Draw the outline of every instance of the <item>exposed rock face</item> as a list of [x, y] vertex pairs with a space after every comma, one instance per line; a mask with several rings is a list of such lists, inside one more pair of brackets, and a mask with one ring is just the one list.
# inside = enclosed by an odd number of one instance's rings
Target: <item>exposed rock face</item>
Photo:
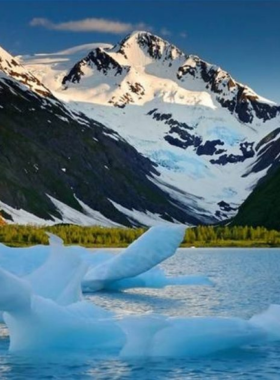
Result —
[[68, 75], [63, 78], [62, 84], [65, 85], [69, 82], [75, 83], [79, 83], [81, 79], [85, 74], [84, 70], [88, 67], [94, 66], [97, 70], [101, 72], [105, 75], [108, 75], [108, 73], [115, 75], [115, 76], [120, 75], [125, 71], [127, 72], [129, 68], [124, 68], [109, 55], [107, 54], [105, 50], [100, 48], [96, 48], [95, 50], [89, 53], [87, 57], [86, 57], [75, 65], [71, 70]]
[[216, 147], [219, 146], [223, 146], [224, 144], [224, 142], [219, 139], [216, 140], [208, 141], [207, 141], [203, 144], [199, 145], [199, 146], [197, 149], [197, 154], [200, 155], [207, 155], [211, 156], [215, 154], [220, 154], [224, 152], [226, 150], [222, 149]]
[[228, 108], [228, 110], [239, 118], [241, 122], [250, 123], [253, 121], [254, 116], [264, 121], [274, 118], [280, 113], [280, 107], [278, 106], [265, 103], [248, 87], [237, 82], [230, 76], [230, 74], [218, 67], [210, 64], [202, 60], [196, 56], [189, 56], [185, 64], [178, 69], [177, 78], [184, 81], [189, 76], [204, 81], [206, 89], [214, 93], [218, 102], [224, 107]]
[[115, 46], [114, 50], [122, 54], [127, 58], [127, 49], [130, 49], [131, 45], [138, 44], [143, 50], [147, 52], [150, 57], [156, 60], [170, 61], [169, 64], [173, 60], [179, 57], [185, 57], [184, 53], [177, 48], [173, 45], [159, 37], [147, 32], [134, 32], [126, 37], [120, 44]]

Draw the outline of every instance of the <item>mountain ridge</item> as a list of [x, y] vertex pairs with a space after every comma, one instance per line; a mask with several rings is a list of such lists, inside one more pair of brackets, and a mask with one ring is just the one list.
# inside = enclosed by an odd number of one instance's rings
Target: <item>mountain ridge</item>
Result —
[[[261, 152], [256, 149], [259, 142], [266, 139], [279, 125], [279, 106], [260, 96], [247, 86], [235, 81], [226, 71], [195, 56], [185, 54], [173, 45], [158, 37], [146, 32], [135, 32], [111, 48], [94, 51], [94, 60], [90, 60], [92, 52], [84, 59], [80, 59], [64, 78], [62, 96], [91, 117], [101, 118], [109, 124], [142, 153], [157, 163], [164, 170], [169, 167], [168, 178], [171, 170], [181, 171], [188, 164], [180, 161], [192, 160], [194, 166], [207, 167], [207, 171], [216, 177], [215, 184], [209, 186], [209, 181], [202, 185], [211, 192], [217, 192], [217, 181], [229, 182], [210, 212], [213, 217], [212, 221], [232, 217], [238, 207], [262, 177], [272, 163], [277, 166], [279, 161], [265, 157], [263, 160]], [[195, 198], [198, 186], [194, 183], [191, 190], [182, 185], [183, 178], [176, 178], [173, 172], [172, 184], [164, 179], [164, 187], [177, 186], [176, 197], [183, 191], [183, 202], [187, 197], [191, 199], [187, 204], [199, 209], [199, 205]], [[201, 192], [200, 200], [202, 209], [209, 211], [209, 196]], [[99, 60], [99, 66], [95, 64], [99, 54], [109, 56], [109, 60]], [[183, 150], [188, 153], [185, 158], [179, 158], [179, 166], [177, 162], [178, 152]], [[193, 174], [189, 174], [187, 178], [194, 182], [195, 172], [202, 170], [194, 167]], [[148, 134], [154, 142], [154, 151], [149, 150]], [[163, 139], [169, 144], [169, 148], [159, 151]], [[219, 165], [224, 167], [224, 176], [217, 174]], [[110, 67], [111, 59], [114, 60], [114, 67]], [[79, 74], [74, 78], [76, 68]], [[155, 136], [155, 130], [162, 131]], [[238, 187], [237, 182], [245, 182]], [[232, 201], [230, 194], [235, 194]], [[227, 165], [234, 170], [226, 169]], [[226, 203], [227, 207], [221, 207]]]
[[[196, 79], [203, 79], [206, 88], [217, 94], [217, 100], [232, 113], [236, 113], [241, 121], [247, 123], [252, 121], [252, 114], [248, 111], [251, 106], [254, 110], [257, 117], [265, 121], [276, 116], [280, 111], [280, 107], [270, 101], [259, 96], [249, 87], [236, 81], [224, 70], [217, 66], [202, 60], [197, 56], [184, 54], [180, 49], [159, 37], [147, 32], [141, 31], [137, 31], [130, 34], [119, 43], [112, 47], [103, 49], [97, 48], [89, 53], [87, 57], [78, 62], [72, 69], [63, 79], [62, 84], [66, 86], [68, 82], [79, 83], [84, 75], [82, 68], [88, 65], [96, 64], [98, 71], [102, 70], [106, 76], [111, 64], [114, 71], [114, 75], [121, 75], [123, 71], [129, 72], [134, 65], [135, 55], [139, 61], [140, 55], [134, 45], [138, 46], [142, 50], [148, 53], [149, 56], [156, 61], [161, 61], [170, 67], [177, 62], [176, 72], [176, 76], [178, 80], [184, 81], [186, 76], [190, 76]], [[227, 94], [225, 89], [233, 95], [233, 99], [227, 99]], [[137, 61], [137, 69], [142, 65]], [[129, 51], [132, 50], [133, 54]]]
[[[146, 176], [155, 186], [163, 191], [194, 223], [216, 223], [233, 217], [242, 203], [273, 166], [276, 170], [279, 165], [277, 131], [280, 126], [280, 107], [256, 94], [252, 89], [234, 80], [229, 73], [215, 65], [210, 64], [196, 56], [184, 53], [168, 42], [148, 32], [134, 32], [114, 46], [110, 45], [97, 46], [75, 62], [73, 51], [84, 51], [78, 48], [64, 52], [62, 63], [60, 54], [39, 55], [32, 57], [21, 57], [21, 63], [44, 83], [48, 84], [52, 93], [73, 112], [81, 113], [115, 131], [120, 137], [153, 164], [158, 174], [150, 173]], [[137, 208], [115, 202], [116, 207], [131, 217]]]
[[[0, 71], [0, 115], [1, 119], [0, 140], [0, 182], [0, 208], [2, 216], [8, 221], [21, 222], [45, 223], [50, 224], [63, 222], [83, 224], [122, 225], [127, 226], [177, 221], [194, 223], [196, 217], [189, 216], [160, 189], [147, 178], [152, 174], [156, 176], [157, 172], [154, 164], [140, 154], [114, 131], [78, 112], [73, 111], [52, 95], [39, 93], [30, 87], [28, 83], [23, 83], [13, 76], [13, 72], [6, 73]], [[135, 210], [135, 215], [126, 214], [126, 210]]]

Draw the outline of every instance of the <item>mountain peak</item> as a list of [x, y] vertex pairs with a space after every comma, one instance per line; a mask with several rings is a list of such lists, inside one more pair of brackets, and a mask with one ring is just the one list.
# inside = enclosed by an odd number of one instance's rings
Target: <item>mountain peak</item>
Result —
[[0, 46], [0, 70], [6, 73], [12, 69], [14, 67], [19, 66], [19, 62], [10, 54]]
[[[161, 97], [164, 101], [196, 106], [199, 96], [201, 104], [212, 107], [217, 103], [223, 108], [225, 108], [242, 122], [252, 124], [255, 118], [267, 121], [279, 115], [280, 107], [259, 96], [249, 87], [234, 80], [228, 72], [215, 65], [209, 63], [194, 55], [186, 55], [174, 45], [158, 36], [146, 31], [134, 31], [113, 47], [97, 48], [91, 51], [86, 57], [75, 64], [62, 81], [63, 88], [75, 87], [72, 91], [76, 96], [79, 91], [81, 100], [85, 99], [85, 88], [89, 89], [87, 100], [91, 99], [95, 102], [109, 104], [118, 107], [124, 107], [128, 104], [143, 104]], [[100, 93], [100, 82], [110, 90]], [[92, 97], [92, 88], [96, 89]], [[81, 90], [77, 85], [81, 82]]]
[[177, 47], [165, 40], [158, 36], [146, 31], [134, 31], [129, 34], [118, 44], [114, 47], [114, 51], [126, 55], [127, 50], [135, 49], [136, 46], [140, 47], [140, 49], [147, 53], [151, 58], [156, 59], [166, 58], [174, 59], [183, 56], [185, 56], [183, 52], [178, 49]]
[[142, 30], [135, 30], [124, 37], [124, 38], [117, 44], [122, 46], [129, 42], [129, 43], [133, 42], [131, 43], [139, 42], [139, 40], [144, 39], [148, 41], [148, 40], [155, 39], [163, 41], [166, 43], [168, 43], [168, 42], [163, 40], [162, 38], [147, 31]]
[[33, 91], [41, 96], [52, 97], [52, 95], [50, 91], [32, 74], [21, 65], [17, 59], [10, 54], [0, 46], [0, 70], [9, 77], [15, 79], [24, 85], [28, 87]]
[[143, 30], [135, 30], [133, 31], [127, 35], [124, 39], [139, 38], [137, 37], [145, 35], [149, 36], [153, 36], [154, 35], [150, 32]]

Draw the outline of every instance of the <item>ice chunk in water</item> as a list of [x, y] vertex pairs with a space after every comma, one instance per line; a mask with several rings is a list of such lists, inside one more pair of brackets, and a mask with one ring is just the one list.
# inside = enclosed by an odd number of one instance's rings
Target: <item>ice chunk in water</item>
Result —
[[[178, 357], [187, 356], [194, 357], [232, 348], [241, 347], [253, 344], [263, 344], [272, 339], [280, 340], [279, 328], [280, 306], [276, 305], [271, 307], [263, 314], [253, 317], [248, 321], [236, 318], [203, 317], [199, 318], [171, 318], [161, 315], [147, 315], [117, 318], [111, 313], [85, 301], [81, 301], [68, 304], [72, 300], [76, 300], [77, 290], [82, 278], [80, 265], [81, 261], [79, 257], [75, 255], [67, 262], [64, 250], [58, 253], [55, 241], [55, 249], [49, 259], [41, 269], [35, 272], [32, 281], [20, 278], [0, 268], [0, 308], [5, 311], [4, 316], [10, 335], [10, 351], [15, 352], [69, 350], [95, 349], [100, 354], [108, 355], [110, 353], [119, 354], [124, 357]], [[45, 293], [45, 297], [39, 296], [33, 292], [31, 285]], [[50, 269], [55, 268], [57, 263], [58, 270], [53, 273], [53, 278], [48, 277]], [[129, 272], [118, 270], [118, 275]], [[132, 263], [130, 267], [130, 273], [134, 271]], [[154, 258], [150, 263], [159, 260]], [[68, 294], [64, 299], [63, 294]]]
[[174, 254], [176, 250], [184, 238], [185, 228], [184, 226], [157, 226], [152, 228], [135, 241], [125, 250], [120, 254], [95, 267], [87, 273], [84, 279], [84, 286], [94, 290], [105, 288], [112, 282], [136, 276], [147, 271]]
[[40, 267], [28, 276], [24, 278], [30, 283], [33, 290], [37, 295], [54, 300], [61, 305], [67, 305], [78, 301], [82, 299], [81, 282], [87, 270], [88, 265], [80, 259], [79, 255], [74, 250], [69, 250], [63, 246], [63, 241], [55, 235], [49, 234], [50, 240], [49, 238], [51, 253], [46, 262]]

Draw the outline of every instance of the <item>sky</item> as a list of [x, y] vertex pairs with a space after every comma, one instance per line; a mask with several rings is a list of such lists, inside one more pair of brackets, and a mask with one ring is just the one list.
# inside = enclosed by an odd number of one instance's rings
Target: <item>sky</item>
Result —
[[116, 43], [133, 30], [147, 30], [165, 39], [174, 44], [187, 54], [195, 54], [207, 61], [220, 66], [231, 74], [233, 78], [249, 86], [259, 94], [280, 104], [280, 0], [172, 0], [71, 0], [0, 0], [0, 45], [14, 55], [53, 52], [83, 44], [95, 42]]

